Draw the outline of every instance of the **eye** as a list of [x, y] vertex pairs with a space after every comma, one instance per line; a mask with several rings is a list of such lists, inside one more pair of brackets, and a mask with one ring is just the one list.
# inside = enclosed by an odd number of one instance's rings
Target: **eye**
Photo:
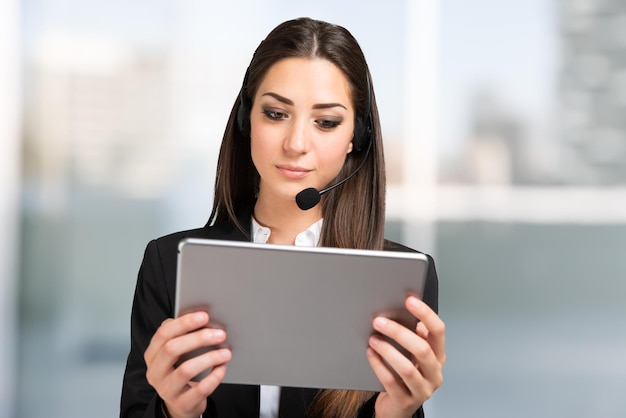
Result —
[[266, 116], [265, 117], [271, 120], [275, 121], [279, 121], [283, 119], [285, 119], [289, 116], [287, 114], [279, 110], [269, 109], [263, 109], [262, 113]]
[[326, 130], [330, 130], [335, 128], [341, 124], [341, 120], [323, 119], [320, 119], [316, 120], [317, 125], [322, 129]]

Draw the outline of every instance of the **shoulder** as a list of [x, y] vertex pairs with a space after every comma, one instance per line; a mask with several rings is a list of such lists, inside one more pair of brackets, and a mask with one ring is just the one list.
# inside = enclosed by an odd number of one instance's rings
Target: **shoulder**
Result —
[[157, 238], [153, 240], [161, 246], [176, 245], [183, 239], [188, 238], [200, 238], [206, 235], [205, 228], [195, 228], [197, 229], [192, 229], [180, 231], [168, 234]]
[[181, 241], [188, 238], [244, 241], [248, 239], [246, 233], [238, 229], [231, 222], [223, 222], [213, 225], [205, 225], [204, 227], [180, 231], [159, 237], [151, 241], [148, 245], [148, 250], [151, 247], [158, 252], [161, 257], [168, 255], [176, 255], [178, 251], [178, 246]]
[[181, 240], [188, 238], [198, 238], [203, 236], [202, 228], [194, 229], [176, 232], [151, 240], [147, 245], [145, 249], [142, 265], [142, 270], [147, 273], [145, 270], [151, 271], [155, 274], [163, 274], [166, 278], [175, 273], [178, 253], [178, 246]]
[[431, 255], [423, 252], [404, 245], [387, 239], [384, 239], [384, 251], [405, 252], [414, 252], [419, 253], [425, 255], [428, 259], [430, 264], [434, 264], [434, 261]]
[[386, 239], [384, 241], [384, 251], [388, 251], [409, 252], [420, 252], [416, 250], [396, 242]]
[[180, 231], [159, 237], [150, 241], [148, 244], [147, 252], [151, 253], [156, 251], [160, 257], [166, 256], [168, 254], [176, 254], [178, 250], [178, 246], [181, 240], [188, 238], [202, 238], [204, 235], [204, 228], [197, 228], [188, 230]]
[[180, 231], [159, 237], [150, 241], [147, 245], [145, 251], [141, 269], [141, 275], [145, 281], [152, 282], [164, 282], [167, 289], [173, 296], [178, 259], [179, 245], [182, 240], [189, 238], [204, 239], [227, 240], [246, 240], [245, 234], [237, 229], [228, 225], [220, 224], [199, 228]]

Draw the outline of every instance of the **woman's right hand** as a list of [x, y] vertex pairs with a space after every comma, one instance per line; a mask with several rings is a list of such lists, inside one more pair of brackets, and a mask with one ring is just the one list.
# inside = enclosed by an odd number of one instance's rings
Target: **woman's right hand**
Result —
[[[212, 350], [186, 361], [179, 365], [175, 366], [182, 355], [197, 349], [223, 343], [227, 337], [223, 330], [206, 328], [210, 318], [206, 312], [194, 312], [175, 319], [166, 319], [157, 330], [144, 354], [144, 358], [147, 366], [146, 378], [149, 384], [153, 386], [163, 401], [168, 414], [172, 418], [198, 418], [206, 409], [206, 398], [211, 395], [223, 379], [226, 371], [226, 364], [232, 357], [231, 351], [227, 348]], [[211, 368], [210, 373], [199, 382], [191, 381], [194, 377]]]

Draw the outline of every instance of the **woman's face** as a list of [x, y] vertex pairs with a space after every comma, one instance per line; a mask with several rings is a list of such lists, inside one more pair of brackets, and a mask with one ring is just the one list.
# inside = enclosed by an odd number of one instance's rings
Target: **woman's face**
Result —
[[277, 62], [267, 72], [256, 93], [250, 117], [251, 129], [250, 133], [252, 159], [260, 176], [259, 199], [271, 199], [294, 200], [297, 193], [309, 187], [323, 189], [336, 177], [343, 165], [347, 154], [351, 152], [354, 127], [354, 110], [349, 82], [341, 70], [329, 61], [324, 59], [288, 58]]

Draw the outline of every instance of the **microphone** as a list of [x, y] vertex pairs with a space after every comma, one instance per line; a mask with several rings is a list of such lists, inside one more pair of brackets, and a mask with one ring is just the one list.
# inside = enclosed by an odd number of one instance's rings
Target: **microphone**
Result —
[[305, 189], [298, 193], [295, 198], [298, 206], [301, 210], [308, 210], [314, 207], [320, 202], [322, 193], [315, 188], [311, 187], [306, 189]]
[[364, 158], [357, 168], [348, 176], [339, 182], [320, 191], [315, 188], [311, 187], [303, 190], [296, 195], [295, 199], [298, 206], [301, 210], [308, 210], [316, 206], [320, 201], [322, 195], [332, 190], [346, 182], [356, 174], [363, 166], [369, 154], [371, 147], [373, 141], [370, 140]]

